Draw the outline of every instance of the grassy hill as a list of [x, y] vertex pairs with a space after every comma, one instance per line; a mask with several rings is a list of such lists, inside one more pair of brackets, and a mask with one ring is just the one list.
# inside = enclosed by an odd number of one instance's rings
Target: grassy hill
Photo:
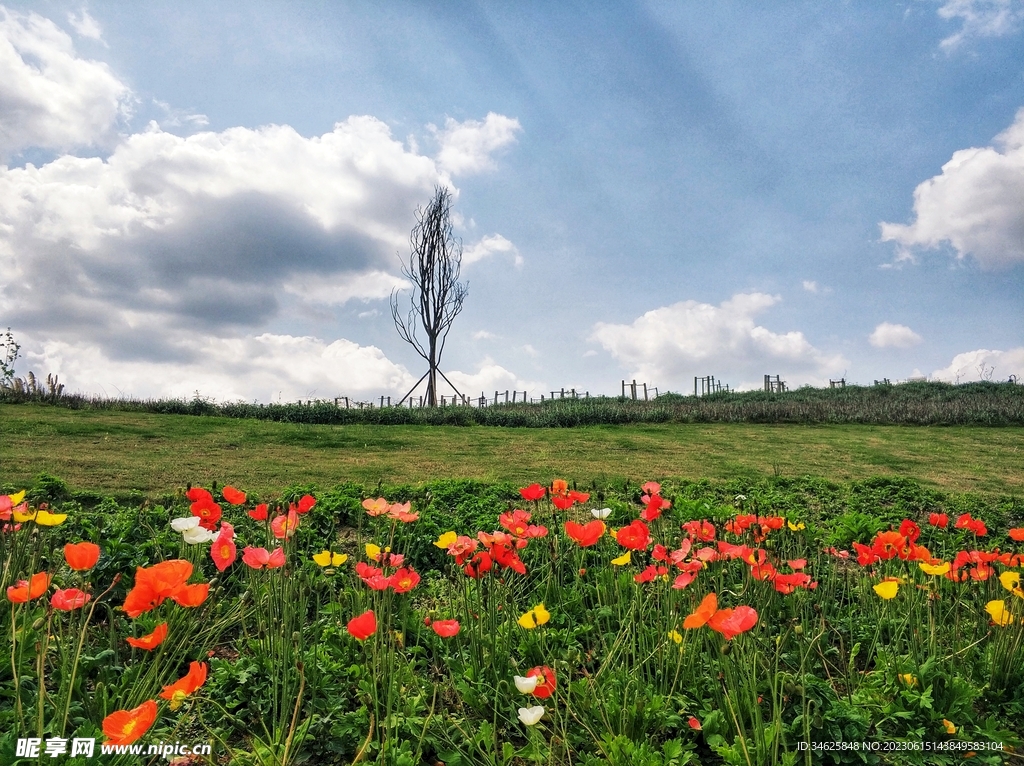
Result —
[[940, 427], [723, 423], [670, 423], [578, 428], [494, 428], [439, 426], [311, 425], [214, 416], [200, 417], [95, 409], [75, 410], [38, 404], [0, 404], [0, 485], [25, 485], [43, 471], [60, 477], [75, 487], [109, 494], [164, 492], [187, 483], [235, 482], [255, 491], [312, 483], [327, 487], [343, 482], [406, 484], [445, 478], [460, 478], [527, 483], [560, 476], [590, 485], [672, 477], [719, 480], [809, 476], [844, 482], [876, 476], [909, 476], [941, 491], [1013, 494], [1024, 491], [1024, 427], [991, 428], [972, 426]]

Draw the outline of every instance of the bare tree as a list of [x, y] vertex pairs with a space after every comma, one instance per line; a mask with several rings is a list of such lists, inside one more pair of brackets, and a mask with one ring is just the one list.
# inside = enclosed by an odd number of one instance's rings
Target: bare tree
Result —
[[[417, 208], [417, 222], [410, 234], [411, 251], [408, 262], [402, 264], [402, 273], [413, 285], [408, 313], [404, 318], [399, 309], [398, 291], [393, 291], [391, 297], [392, 316], [399, 334], [428, 364], [428, 370], [399, 404], [403, 402], [423, 380], [427, 379], [426, 401], [430, 407], [438, 404], [437, 375], [441, 376], [455, 389], [439, 367], [448, 332], [455, 318], [461, 312], [468, 290], [468, 284], [459, 283], [462, 251], [461, 241], [454, 236], [450, 218], [452, 201], [451, 192], [445, 187], [436, 187], [433, 198], [425, 210]], [[422, 341], [418, 334], [418, 329], [426, 336]]]

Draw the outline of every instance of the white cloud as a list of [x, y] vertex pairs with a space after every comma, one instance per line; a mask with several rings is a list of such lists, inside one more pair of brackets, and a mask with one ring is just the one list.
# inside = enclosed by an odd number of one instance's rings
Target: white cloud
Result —
[[870, 344], [877, 348], [898, 348], [902, 349], [909, 348], [922, 342], [922, 337], [908, 327], [903, 325], [884, 322], [876, 326], [876, 327], [869, 337]]
[[[536, 399], [544, 388], [544, 383], [524, 379], [487, 357], [481, 364], [477, 373], [467, 373], [459, 371], [446, 372], [447, 376], [463, 395], [470, 397], [479, 397], [481, 393], [492, 399], [495, 391], [500, 391], [503, 397], [505, 390], [529, 391]], [[442, 381], [440, 387], [448, 388]]]
[[914, 192], [914, 222], [910, 224], [880, 223], [881, 239], [899, 244], [898, 260], [913, 260], [912, 248], [933, 249], [948, 241], [961, 259], [971, 255], [984, 270], [1005, 269], [1024, 262], [1024, 154], [1024, 107], [1017, 112], [1014, 123], [994, 140], [996, 147], [973, 148], [956, 151], [942, 169], [942, 173], [918, 185]]
[[801, 283], [804, 290], [812, 293], [819, 293], [819, 287], [815, 281], [805, 280]]
[[981, 380], [1006, 381], [1011, 375], [1015, 376], [1018, 382], [1024, 381], [1024, 347], [1017, 347], [1006, 351], [981, 349], [970, 351], [956, 355], [946, 368], [936, 370], [931, 374], [932, 379], [958, 383]]
[[499, 337], [493, 333], [489, 331], [483, 330], [478, 330], [471, 335], [474, 340], [491, 340]]
[[428, 126], [435, 135], [440, 145], [436, 160], [439, 168], [454, 175], [467, 175], [492, 170], [496, 167], [491, 154], [515, 142], [517, 133], [522, 130], [519, 120], [490, 112], [483, 121], [467, 120], [461, 123], [448, 117], [442, 130], [434, 126]]
[[211, 336], [179, 336], [175, 341], [192, 360], [186, 363], [116, 358], [97, 345], [45, 340], [37, 351], [26, 355], [31, 368], [57, 374], [70, 390], [113, 396], [121, 394], [139, 397], [192, 397], [195, 391], [219, 401], [252, 400], [269, 401], [320, 398], [373, 396], [407, 390], [416, 380], [402, 367], [388, 360], [381, 350], [342, 339], [329, 343], [318, 338], [268, 334], [223, 339]]
[[649, 311], [629, 324], [596, 323], [591, 339], [597, 341], [621, 364], [629, 370], [630, 377], [666, 388], [688, 390], [694, 376], [712, 375], [735, 388], [756, 388], [762, 386], [764, 374], [780, 375], [792, 385], [823, 382], [831, 374], [842, 371], [848, 363], [841, 355], [828, 355], [811, 345], [801, 332], [776, 333], [755, 323], [754, 317], [779, 302], [779, 297], [756, 292], [737, 295], [717, 306], [690, 300]]
[[0, 121], [0, 161], [30, 147], [64, 150], [79, 146], [105, 145], [115, 138], [118, 119], [127, 115], [130, 91], [110, 70], [107, 64], [77, 57], [71, 37], [51, 21], [34, 13], [25, 15], [0, 7]]
[[497, 234], [486, 236], [463, 251], [462, 263], [468, 265], [479, 261], [494, 254], [509, 254], [513, 256], [515, 265], [520, 267], [523, 263], [523, 259], [515, 245], [502, 235]]
[[1019, 0], [946, 0], [938, 10], [938, 15], [943, 19], [961, 21], [961, 27], [957, 32], [941, 41], [940, 47], [948, 52], [952, 52], [968, 39], [1005, 36], [1016, 32], [1024, 19], [1024, 4]]
[[68, 22], [79, 36], [85, 38], [102, 42], [102, 30], [98, 22], [83, 8], [80, 16], [76, 16], [73, 12], [67, 15]]
[[394, 290], [402, 290], [412, 286], [404, 279], [380, 270], [375, 270], [366, 273], [358, 274], [342, 274], [332, 278], [316, 274], [297, 276], [283, 283], [283, 288], [286, 292], [299, 296], [308, 302], [327, 305], [341, 305], [352, 299], [370, 300], [388, 298]]

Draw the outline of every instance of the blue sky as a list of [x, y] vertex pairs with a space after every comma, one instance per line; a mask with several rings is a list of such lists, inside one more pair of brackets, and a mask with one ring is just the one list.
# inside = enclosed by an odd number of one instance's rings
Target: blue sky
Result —
[[534, 396], [562, 386], [614, 394], [622, 377], [685, 393], [700, 374], [746, 389], [777, 373], [793, 386], [920, 376], [957, 381], [1024, 373], [1024, 0], [916, 0], [904, 3], [390, 3], [145, 3], [8, 2], [0, 12], [0, 320], [24, 345], [20, 372], [57, 373], [71, 390], [141, 396], [192, 396], [255, 400], [402, 395], [422, 373], [422, 363], [396, 335], [386, 304], [419, 206], [439, 182], [453, 188], [470, 297], [450, 336], [442, 367], [466, 394], [518, 388]]

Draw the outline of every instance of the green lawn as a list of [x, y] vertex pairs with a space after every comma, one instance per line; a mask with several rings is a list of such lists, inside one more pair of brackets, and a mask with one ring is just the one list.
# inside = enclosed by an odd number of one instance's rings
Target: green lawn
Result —
[[573, 429], [512, 429], [485, 427], [389, 426], [307, 426], [251, 420], [96, 411], [74, 411], [38, 405], [0, 405], [0, 483], [23, 485], [43, 471], [59, 476], [75, 488], [117, 493], [132, 489], [153, 494], [192, 483], [231, 482], [256, 491], [277, 490], [292, 483], [316, 483], [325, 487], [351, 479], [363, 483], [414, 483], [434, 478], [455, 477], [542, 483], [558, 475], [583, 482], [666, 478], [751, 479], [766, 475], [813, 476], [839, 481], [894, 475], [911, 477], [942, 490], [1017, 493], [1024, 489], [1024, 428], [687, 424], [601, 426]]

